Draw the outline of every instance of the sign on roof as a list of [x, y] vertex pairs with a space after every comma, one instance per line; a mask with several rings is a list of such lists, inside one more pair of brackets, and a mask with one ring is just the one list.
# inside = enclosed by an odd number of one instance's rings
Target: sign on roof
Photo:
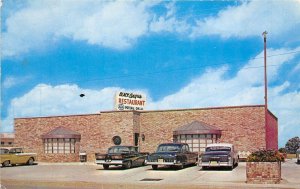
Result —
[[116, 93], [116, 101], [115, 106], [116, 110], [122, 111], [127, 110], [144, 110], [146, 101], [146, 96], [143, 94], [139, 94], [130, 92], [126, 92], [122, 91]]

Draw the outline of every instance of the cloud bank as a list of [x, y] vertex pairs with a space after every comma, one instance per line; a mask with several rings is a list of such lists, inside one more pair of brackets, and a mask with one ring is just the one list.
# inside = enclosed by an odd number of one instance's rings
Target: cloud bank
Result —
[[[199, 18], [192, 15], [186, 15], [181, 13], [176, 8], [176, 3], [162, 3], [158, 1], [104, 1], [84, 0], [86, 1], [60, 0], [44, 1], [32, 0], [17, 11], [11, 13], [4, 21], [5, 28], [2, 32], [3, 46], [3, 53], [4, 57], [11, 57], [20, 55], [31, 51], [49, 48], [52, 44], [54, 46], [60, 39], [68, 39], [76, 41], [82, 41], [88, 44], [119, 50], [127, 49], [133, 46], [140, 38], [156, 33], [168, 33], [182, 36], [187, 39], [191, 39], [206, 36], [216, 35], [223, 38], [236, 37], [244, 38], [247, 37], [260, 36], [263, 31], [266, 30], [275, 37], [281, 36], [281, 38], [286, 39], [300, 40], [300, 35], [293, 35], [300, 24], [300, 1], [293, 0], [283, 1], [253, 1], [245, 2], [238, 6], [233, 6], [219, 11], [217, 15]], [[153, 8], [157, 6], [164, 6], [165, 10], [161, 13], [154, 13]]]

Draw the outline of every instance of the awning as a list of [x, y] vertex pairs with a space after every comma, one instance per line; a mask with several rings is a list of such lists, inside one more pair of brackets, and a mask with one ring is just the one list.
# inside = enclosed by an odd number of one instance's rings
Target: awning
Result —
[[77, 132], [71, 130], [60, 126], [61, 127], [58, 127], [51, 131], [46, 134], [42, 135], [43, 140], [44, 139], [59, 138], [63, 138], [67, 139], [65, 138], [79, 139], [81, 138], [81, 134]]
[[173, 135], [191, 134], [214, 134], [221, 135], [221, 130], [216, 127], [212, 126], [200, 121], [193, 121], [193, 122], [182, 126], [173, 131]]

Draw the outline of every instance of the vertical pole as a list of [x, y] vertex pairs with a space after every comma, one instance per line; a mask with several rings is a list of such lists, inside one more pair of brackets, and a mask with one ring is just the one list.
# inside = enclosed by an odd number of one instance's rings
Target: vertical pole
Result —
[[267, 117], [268, 113], [268, 103], [267, 86], [268, 86], [267, 79], [267, 62], [266, 57], [267, 59], [266, 50], [266, 39], [267, 31], [265, 31], [263, 32], [264, 42], [264, 80], [265, 96], [264, 95], [265, 103], [265, 134], [266, 150], [267, 148], [267, 131], [268, 121]]

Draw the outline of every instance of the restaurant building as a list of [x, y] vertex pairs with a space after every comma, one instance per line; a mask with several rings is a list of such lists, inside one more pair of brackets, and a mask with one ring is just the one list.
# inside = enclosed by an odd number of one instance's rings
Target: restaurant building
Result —
[[96, 152], [105, 153], [109, 147], [116, 144], [125, 145], [132, 145], [139, 146], [140, 152], [154, 152], [158, 144], [168, 142], [183, 142], [188, 143], [192, 151], [201, 153], [205, 148], [207, 144], [219, 142], [233, 143], [240, 154], [246, 154], [259, 149], [278, 149], [278, 120], [269, 110], [267, 115], [268, 125], [265, 124], [265, 105], [255, 105], [253, 106], [242, 106], [220, 107], [189, 109], [163, 110], [151, 111], [106, 111], [95, 114], [60, 116], [25, 118], [15, 118], [15, 145], [23, 147], [25, 151], [36, 152], [38, 155], [38, 160], [48, 162], [74, 162], [79, 161], [79, 153], [86, 153], [87, 157], [87, 161], [93, 162], [95, 159], [94, 155]]

